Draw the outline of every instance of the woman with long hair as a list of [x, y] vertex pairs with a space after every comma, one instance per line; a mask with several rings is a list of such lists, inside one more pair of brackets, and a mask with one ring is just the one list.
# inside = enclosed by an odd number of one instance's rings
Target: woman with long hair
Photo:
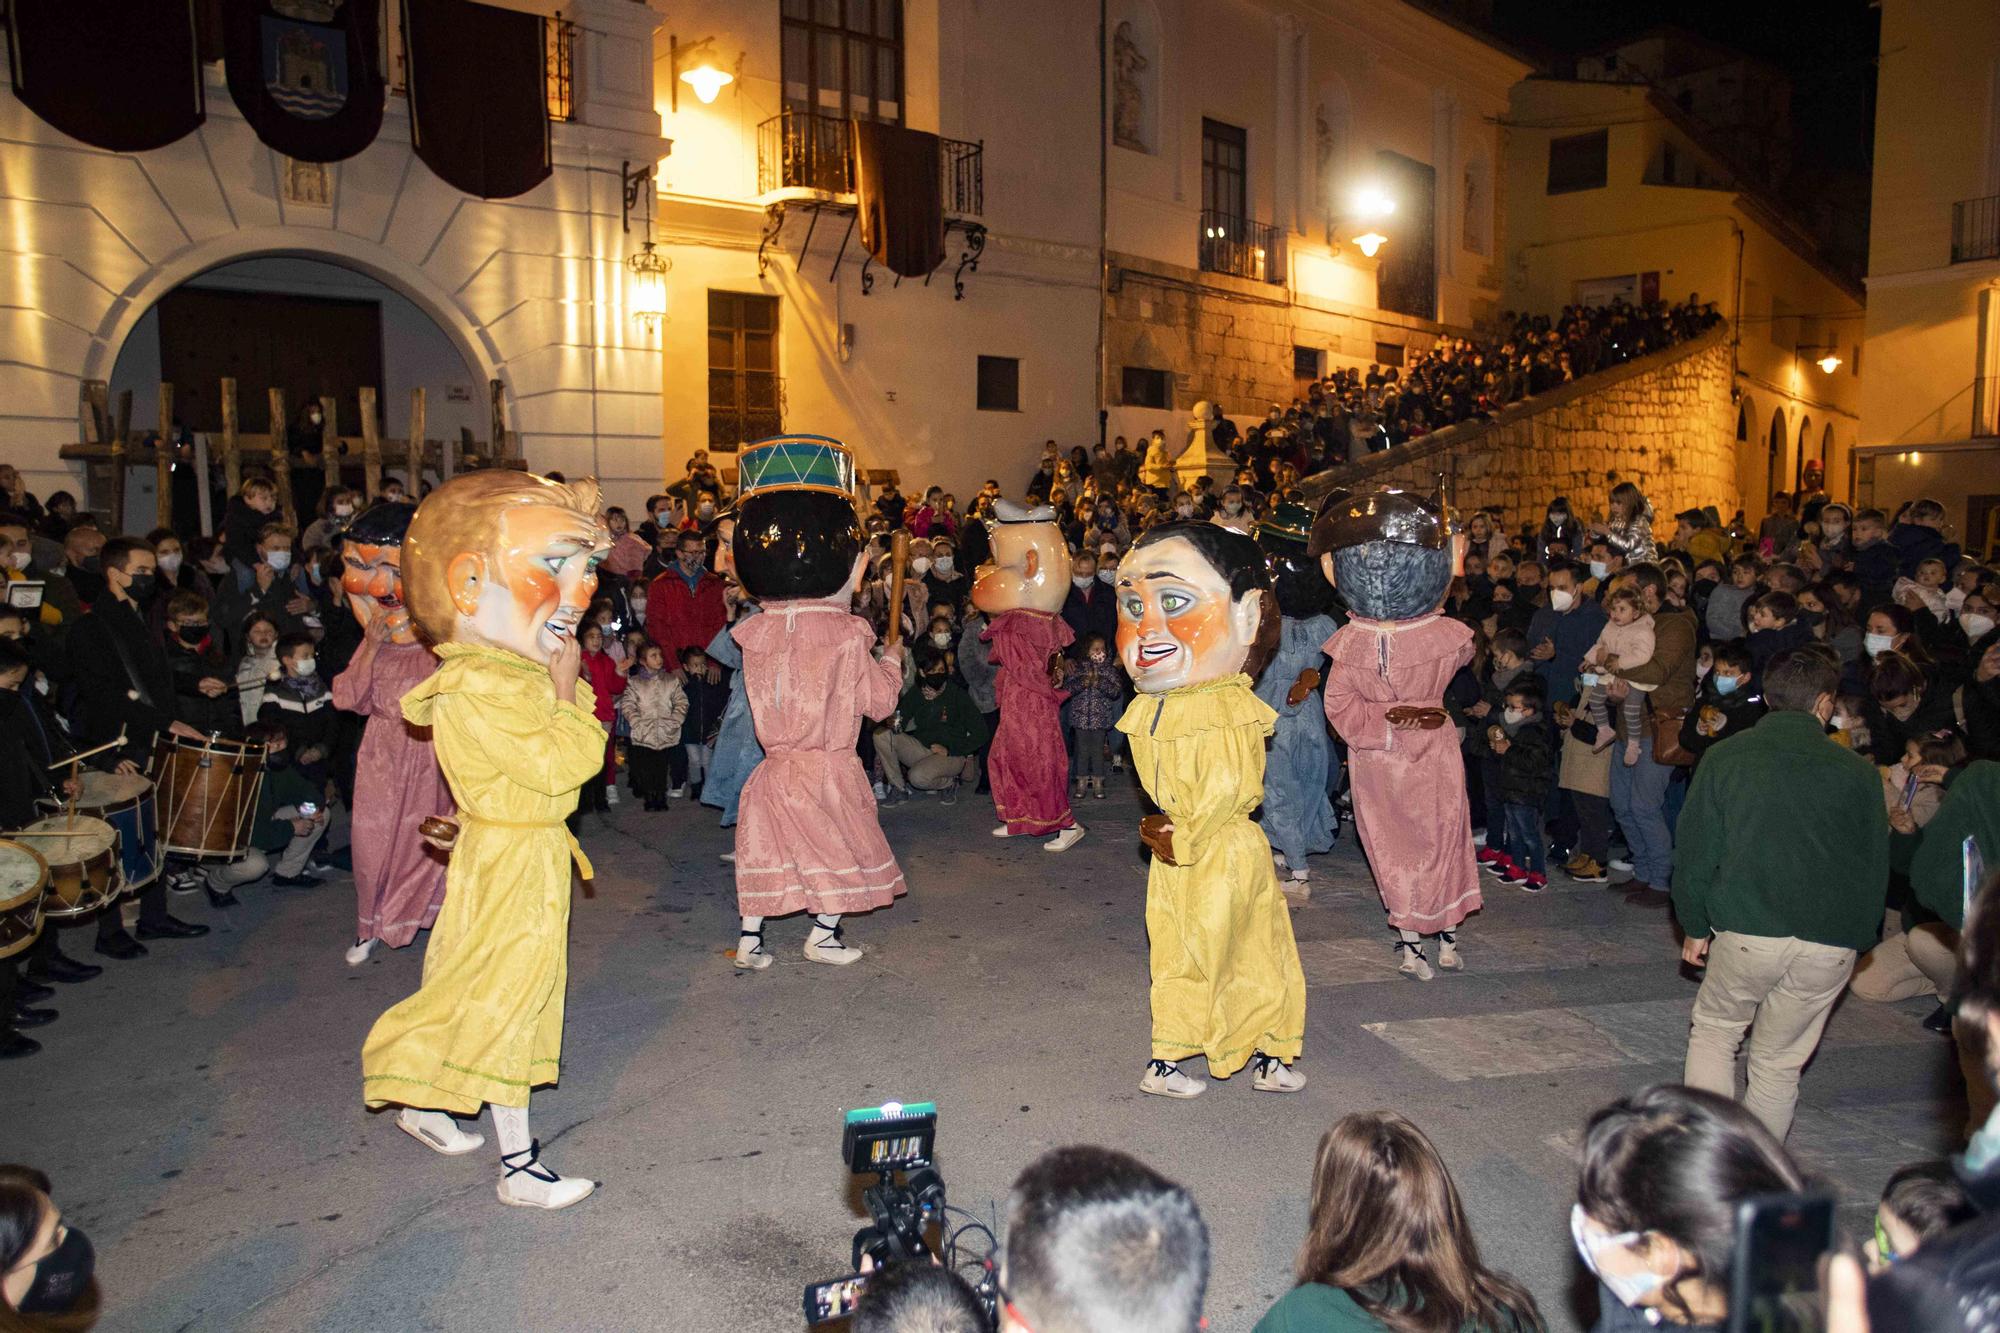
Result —
[[1434, 1146], [1414, 1124], [1392, 1111], [1346, 1115], [1324, 1134], [1317, 1152], [1307, 1235], [1297, 1263], [1298, 1285], [1277, 1302], [1256, 1327], [1256, 1333], [1313, 1333], [1384, 1330], [1400, 1333], [1525, 1333], [1545, 1327], [1533, 1298], [1518, 1282], [1483, 1265], [1455, 1185]]
[[1657, 1085], [1597, 1110], [1587, 1125], [1577, 1205], [1572, 1209], [1571, 1230], [1579, 1256], [1600, 1284], [1600, 1315], [1594, 1333], [1636, 1333], [1663, 1324], [1692, 1330], [1721, 1328], [1728, 1320], [1728, 1294], [1737, 1205], [1755, 1195], [1806, 1192], [1807, 1180], [1779, 1142], [1741, 1105], [1712, 1093], [1677, 1085]]

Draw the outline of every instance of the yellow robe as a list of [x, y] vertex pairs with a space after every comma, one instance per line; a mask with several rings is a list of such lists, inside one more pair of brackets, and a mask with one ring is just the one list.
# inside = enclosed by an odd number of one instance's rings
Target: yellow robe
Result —
[[1226, 1079], [1259, 1052], [1289, 1061], [1301, 1054], [1305, 1013], [1305, 981], [1266, 835], [1249, 817], [1262, 800], [1266, 742], [1277, 714], [1253, 694], [1249, 677], [1237, 673], [1218, 681], [1137, 697], [1116, 725], [1129, 737], [1136, 771], [1149, 794], [1173, 822], [1174, 866], [1153, 857], [1149, 875], [1146, 920], [1151, 946], [1152, 1057], [1170, 1061], [1205, 1053], [1211, 1075]]
[[[364, 1096], [369, 1107], [393, 1103], [472, 1115], [485, 1103], [525, 1107], [531, 1087], [557, 1081], [563, 1025], [572, 858], [589, 871], [562, 821], [575, 809], [579, 787], [603, 768], [605, 737], [588, 683], [578, 682], [576, 703], [557, 702], [546, 667], [502, 650], [448, 643], [439, 647], [440, 669], [402, 698], [403, 715], [413, 724], [432, 726], [436, 756], [457, 801], [461, 831], [450, 856], [445, 897], [426, 952], [421, 988], [380, 1016], [363, 1045]], [[408, 811], [411, 821], [434, 812]]]

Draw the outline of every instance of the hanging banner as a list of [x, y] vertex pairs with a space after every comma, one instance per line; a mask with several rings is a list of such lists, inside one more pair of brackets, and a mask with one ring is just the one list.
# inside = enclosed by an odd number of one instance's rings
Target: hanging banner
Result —
[[509, 198], [525, 193], [549, 177], [552, 166], [547, 100], [545, 20], [537, 15], [504, 10], [466, 0], [425, 0], [404, 5], [406, 69], [413, 147], [418, 156], [439, 177], [459, 190], [483, 198]]
[[262, 142], [279, 152], [305, 162], [331, 162], [353, 157], [373, 142], [381, 127], [387, 86], [379, 65], [379, 0], [223, 0], [227, 79], [233, 100]]
[[14, 94], [47, 124], [89, 145], [116, 152], [139, 152], [166, 146], [199, 128], [205, 117], [202, 72], [197, 55], [193, 0], [156, 0], [142, 5], [126, 0], [13, 0], [6, 14]]

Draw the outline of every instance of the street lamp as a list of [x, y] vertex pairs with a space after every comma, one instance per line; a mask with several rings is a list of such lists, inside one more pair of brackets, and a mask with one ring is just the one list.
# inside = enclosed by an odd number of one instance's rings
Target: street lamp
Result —
[[713, 62], [713, 36], [684, 46], [670, 35], [670, 88], [671, 110], [678, 111], [678, 85], [683, 82], [689, 85], [703, 104], [712, 104], [722, 88], [736, 80], [733, 74], [717, 67]]
[[1365, 256], [1372, 259], [1381, 247], [1389, 239], [1384, 235], [1376, 231], [1370, 230], [1354, 238], [1354, 243], [1362, 252]]
[[642, 242], [640, 249], [628, 258], [627, 265], [633, 276], [629, 307], [633, 315], [649, 333], [656, 331], [665, 318], [667, 309], [666, 274], [672, 269], [671, 261], [658, 253], [652, 240]]

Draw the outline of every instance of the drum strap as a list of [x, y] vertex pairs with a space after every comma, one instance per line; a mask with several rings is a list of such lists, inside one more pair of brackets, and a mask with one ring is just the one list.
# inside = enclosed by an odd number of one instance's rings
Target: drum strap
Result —
[[461, 810], [458, 815], [465, 821], [505, 829], [531, 829], [558, 828], [563, 830], [568, 841], [572, 858], [581, 878], [586, 881], [594, 881], [594, 869], [575, 836], [562, 821], [507, 821], [480, 816]]
[[131, 656], [129, 650], [116, 630], [107, 625], [106, 634], [139, 702], [156, 711], [163, 711], [158, 703], [152, 699]]

